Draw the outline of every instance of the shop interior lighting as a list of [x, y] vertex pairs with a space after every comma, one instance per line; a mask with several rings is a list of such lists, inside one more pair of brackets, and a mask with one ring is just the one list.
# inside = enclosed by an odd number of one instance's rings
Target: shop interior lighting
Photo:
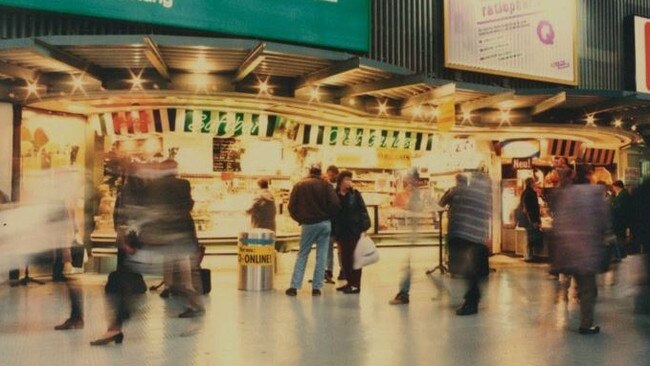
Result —
[[87, 94], [84, 87], [83, 78], [84, 74], [78, 75], [70, 74], [72, 80], [71, 82], [73, 89], [72, 87], [71, 95], [74, 95], [77, 91], [81, 91], [85, 96]]
[[208, 79], [205, 75], [197, 74], [198, 75], [194, 75], [196, 89], [196, 93], [202, 92], [207, 93], [208, 91], [208, 84], [209, 80]]
[[464, 109], [462, 112], [462, 121], [461, 126], [465, 124], [465, 123], [469, 123], [471, 125], [473, 124], [471, 120], [472, 117], [471, 112], [469, 109]]
[[27, 89], [27, 94], [26, 99], [33, 95], [40, 99], [39, 92], [38, 80], [37, 80], [33, 82], [27, 82], [26, 91]]
[[638, 128], [636, 124], [631, 127], [632, 131], [637, 131]]
[[511, 118], [510, 114], [510, 110], [503, 109], [505, 110], [501, 110], [500, 115], [500, 122], [499, 126], [500, 128], [503, 124], [507, 124], [511, 126], [511, 122], [510, 118]]
[[414, 116], [417, 118], [422, 118], [422, 108], [419, 104], [418, 106], [414, 108]]
[[596, 125], [595, 120], [596, 122], [595, 115], [593, 114], [588, 114], [586, 118], [586, 125], [590, 127], [595, 127]]
[[379, 102], [378, 107], [378, 115], [387, 115], [388, 113], [388, 101], [386, 100]]
[[143, 71], [142, 71], [138, 74], [137, 75], [130, 71], [129, 72], [131, 75], [131, 80], [129, 81], [132, 85], [131, 90], [143, 90], [143, 86], [144, 80], [142, 79], [142, 75]]
[[199, 55], [194, 63], [193, 68], [195, 72], [204, 74], [209, 72], [210, 71], [210, 67], [204, 55]]
[[622, 119], [618, 118], [616, 119], [615, 119], [614, 123], [614, 127], [619, 128], [621, 128], [623, 125], [623, 123]]
[[309, 103], [316, 102], [320, 102], [320, 94], [319, 87], [317, 86], [313, 87], [312, 87], [310, 91], [310, 96]]
[[264, 80], [262, 80], [258, 78], [258, 84], [256, 88], [258, 89], [258, 96], [261, 95], [266, 94], [264, 95], [270, 96], [272, 92], [272, 89], [269, 83], [269, 77], [268, 77]]

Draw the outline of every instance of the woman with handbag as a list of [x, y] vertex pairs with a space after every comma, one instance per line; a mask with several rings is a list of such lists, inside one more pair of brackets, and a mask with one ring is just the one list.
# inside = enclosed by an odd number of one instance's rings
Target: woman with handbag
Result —
[[364, 200], [360, 192], [354, 189], [352, 185], [352, 173], [348, 171], [342, 171], [337, 178], [337, 187], [336, 191], [341, 204], [341, 208], [335, 216], [333, 220], [333, 235], [341, 251], [341, 257], [343, 272], [348, 283], [344, 286], [336, 289], [346, 294], [360, 294], [361, 282], [362, 269], [354, 269], [354, 255], [356, 247], [363, 233], [369, 229], [371, 225], [370, 220]]

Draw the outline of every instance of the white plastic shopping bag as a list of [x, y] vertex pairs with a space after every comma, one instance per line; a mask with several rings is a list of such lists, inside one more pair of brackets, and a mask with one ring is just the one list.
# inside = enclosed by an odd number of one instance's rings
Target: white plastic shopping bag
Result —
[[354, 254], [354, 269], [360, 269], [363, 267], [376, 263], [379, 259], [379, 254], [375, 244], [372, 239], [368, 235], [362, 235], [357, 244]]

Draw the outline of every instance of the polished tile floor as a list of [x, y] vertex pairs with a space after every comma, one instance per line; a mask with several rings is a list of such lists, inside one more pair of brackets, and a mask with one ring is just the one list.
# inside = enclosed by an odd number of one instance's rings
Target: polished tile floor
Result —
[[[464, 281], [437, 274], [427, 278], [423, 273], [435, 261], [432, 248], [404, 249], [384, 248], [380, 263], [364, 271], [362, 295], [339, 295], [330, 284], [321, 298], [312, 298], [306, 288], [295, 299], [284, 296], [295, 255], [280, 255], [275, 292], [252, 293], [237, 291], [236, 256], [209, 257], [206, 264], [213, 269], [213, 292], [207, 299], [207, 315], [197, 323], [175, 318], [182, 308], [173, 300], [164, 301], [152, 293], [142, 296], [139, 310], [125, 328], [125, 342], [121, 346], [91, 347], [87, 343], [104, 332], [106, 307], [102, 289], [105, 275], [76, 275], [84, 285], [86, 329], [57, 333], [51, 328], [66, 317], [68, 305], [64, 287], [58, 284], [17, 288], [0, 287], [0, 365], [359, 365], [650, 365], [650, 316], [633, 315], [635, 258], [629, 258], [616, 271], [602, 277], [597, 318], [604, 331], [601, 335], [587, 337], [577, 334], [577, 307], [570, 293], [568, 302], [557, 296], [556, 282], [547, 276], [544, 265], [524, 265], [517, 260], [494, 256], [491, 264], [497, 269], [486, 285], [479, 315], [460, 318], [453, 314], [462, 299]], [[395, 293], [402, 268], [410, 256], [414, 280], [411, 302], [409, 306], [390, 306], [386, 303]], [[180, 336], [187, 331], [197, 331], [193, 336]], [[150, 285], [158, 280], [149, 278]]]

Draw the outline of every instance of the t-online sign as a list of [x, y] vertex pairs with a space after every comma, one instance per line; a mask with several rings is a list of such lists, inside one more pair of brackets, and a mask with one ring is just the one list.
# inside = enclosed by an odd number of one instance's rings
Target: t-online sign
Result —
[[650, 93], [650, 19], [641, 17], [634, 17], [635, 58], [636, 66], [636, 90], [639, 92]]

